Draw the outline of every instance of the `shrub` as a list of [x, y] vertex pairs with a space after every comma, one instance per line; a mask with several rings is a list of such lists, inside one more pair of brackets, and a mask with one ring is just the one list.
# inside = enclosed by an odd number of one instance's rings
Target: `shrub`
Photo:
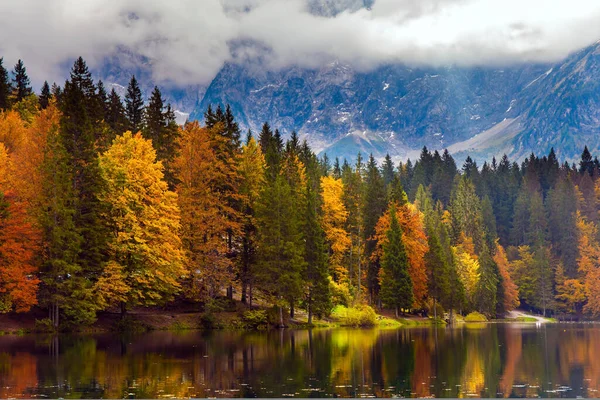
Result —
[[329, 285], [331, 296], [331, 300], [334, 305], [339, 305], [348, 306], [352, 297], [349, 290], [348, 286], [344, 284], [338, 284], [334, 281], [333, 281], [330, 276]]
[[130, 333], [137, 332], [146, 332], [151, 330], [151, 327], [145, 324], [140, 321], [129, 315], [127, 315], [124, 317], [119, 319], [112, 327], [114, 331], [121, 332], [126, 332]]
[[266, 310], [246, 310], [242, 315], [242, 320], [247, 328], [258, 329], [263, 329], [267, 327], [269, 323], [269, 317]]
[[467, 322], [487, 322], [488, 320], [484, 315], [478, 312], [472, 312], [465, 317], [464, 321]]
[[219, 324], [219, 323], [215, 315], [211, 312], [205, 312], [201, 314], [200, 319], [200, 327], [203, 329], [219, 329], [223, 327]]
[[377, 325], [377, 315], [371, 306], [362, 305], [348, 308], [339, 304], [334, 309], [332, 313], [332, 317], [339, 321], [341, 326], [353, 326], [357, 327], [360, 326], [364, 327]]
[[43, 318], [45, 319], [37, 320], [36, 318], [35, 323], [34, 332], [43, 333], [54, 333], [56, 330], [52, 322], [49, 318]]

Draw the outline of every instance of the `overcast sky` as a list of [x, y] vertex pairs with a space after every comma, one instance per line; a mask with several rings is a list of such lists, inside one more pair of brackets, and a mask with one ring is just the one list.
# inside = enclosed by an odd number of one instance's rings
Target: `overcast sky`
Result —
[[[178, 84], [209, 83], [224, 62], [240, 62], [247, 59], [260, 59], [266, 68], [274, 69], [292, 65], [315, 67], [336, 59], [353, 64], [358, 69], [368, 69], [389, 62], [432, 65], [499, 65], [535, 61], [556, 61], [575, 51], [600, 39], [600, 0], [376, 0], [370, 9], [356, 7], [362, 0], [23, 0], [1, 0], [0, 5], [0, 54], [10, 68], [21, 57], [35, 83], [43, 79], [58, 80], [64, 76], [65, 67], [81, 54], [93, 67], [105, 57], [125, 48], [151, 59], [154, 77], [157, 82], [171, 81]], [[314, 5], [320, 1], [330, 8], [347, 10], [325, 17], [316, 14]]]

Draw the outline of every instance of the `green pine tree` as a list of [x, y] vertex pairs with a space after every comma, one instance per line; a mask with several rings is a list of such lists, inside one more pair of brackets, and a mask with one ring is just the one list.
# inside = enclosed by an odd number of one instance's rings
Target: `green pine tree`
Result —
[[13, 70], [13, 82], [15, 102], [19, 102], [32, 93], [32, 90], [29, 77], [28, 76], [23, 61], [19, 59]]
[[412, 281], [408, 271], [409, 265], [405, 247], [402, 238], [402, 231], [396, 216], [395, 208], [393, 205], [390, 209], [390, 227], [387, 233], [387, 240], [384, 244], [381, 265], [383, 273], [381, 281], [381, 289], [380, 294], [383, 304], [395, 309], [396, 316], [397, 318], [399, 309], [405, 310], [412, 308], [413, 300]]
[[127, 129], [134, 133], [139, 131], [142, 127], [144, 103], [142, 97], [141, 90], [135, 76], [132, 76], [128, 86], [125, 98], [125, 113], [127, 121]]
[[320, 223], [318, 213], [318, 202], [317, 193], [309, 182], [306, 187], [306, 209], [303, 216], [304, 222], [304, 232], [305, 248], [304, 252], [305, 262], [305, 267], [303, 275], [303, 279], [306, 287], [305, 292], [305, 302], [308, 315], [308, 324], [311, 325], [313, 314], [321, 317], [329, 315], [332, 307], [331, 297], [329, 289], [328, 268], [328, 257], [323, 230]]
[[9, 77], [8, 72], [3, 65], [3, 59], [4, 58], [0, 57], [0, 110], [7, 110], [10, 106], [10, 98], [13, 89]]
[[38, 98], [40, 109], [45, 109], [48, 107], [51, 97], [52, 99], [52, 94], [51, 94], [49, 85], [47, 81], [44, 81], [44, 83], [42, 87], [41, 92]]
[[107, 103], [106, 121], [108, 125], [112, 132], [112, 138], [125, 132], [127, 128], [128, 123], [125, 114], [125, 109], [122, 102], [120, 97], [117, 93], [113, 87], [108, 97]]

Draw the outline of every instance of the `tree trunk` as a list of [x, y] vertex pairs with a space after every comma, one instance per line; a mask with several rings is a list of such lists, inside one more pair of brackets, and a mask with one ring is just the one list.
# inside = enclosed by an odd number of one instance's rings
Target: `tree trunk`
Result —
[[310, 292], [309, 295], [307, 304], [308, 320], [308, 324], [309, 326], [312, 325], [312, 300]]
[[252, 283], [250, 283], [249, 288], [249, 306], [252, 307], [253, 303], [253, 290]]
[[399, 316], [398, 307], [397, 305], [395, 308], [395, 315], [397, 319]]
[[126, 314], [127, 311], [126, 304], [125, 302], [121, 302], [120, 304], [121, 318], [124, 318]]
[[227, 297], [229, 300], [233, 300], [233, 288], [231, 284], [230, 284], [228, 288], [227, 289]]
[[434, 296], [434, 321], [438, 320], [437, 319], [437, 300]]
[[281, 304], [279, 307], [279, 313], [280, 321], [279, 328], [284, 328], [283, 317], [283, 312]]
[[290, 318], [294, 319], [294, 302], [292, 301], [290, 301]]
[[244, 304], [248, 303], [247, 302], [247, 297], [246, 293], [247, 289], [247, 283], [244, 281], [242, 281], [241, 296], [241, 302]]

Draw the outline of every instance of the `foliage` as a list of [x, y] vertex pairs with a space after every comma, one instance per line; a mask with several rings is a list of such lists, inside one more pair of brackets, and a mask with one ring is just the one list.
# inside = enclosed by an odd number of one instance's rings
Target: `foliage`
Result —
[[103, 273], [96, 286], [101, 305], [105, 307], [116, 304], [126, 304], [130, 306], [163, 304], [173, 298], [180, 288], [179, 280], [184, 274], [183, 262], [184, 258], [178, 233], [180, 226], [179, 209], [177, 205], [177, 195], [169, 190], [163, 179], [161, 162], [155, 162], [155, 152], [150, 141], [142, 138], [140, 134], [132, 135], [129, 131], [115, 139], [111, 147], [99, 158], [102, 174], [106, 182], [106, 189], [101, 195], [101, 199], [109, 205], [105, 218], [114, 238], [110, 243], [110, 260], [105, 266]]
[[487, 322], [488, 320], [485, 315], [482, 314], [478, 312], [470, 312], [464, 319], [465, 322]]
[[253, 329], [264, 329], [268, 324], [268, 315], [266, 310], [246, 310], [242, 316], [242, 320], [247, 327]]
[[332, 310], [332, 318], [339, 321], [340, 325], [345, 326], [364, 327], [377, 325], [377, 315], [372, 307], [364, 305], [348, 308], [339, 304]]

